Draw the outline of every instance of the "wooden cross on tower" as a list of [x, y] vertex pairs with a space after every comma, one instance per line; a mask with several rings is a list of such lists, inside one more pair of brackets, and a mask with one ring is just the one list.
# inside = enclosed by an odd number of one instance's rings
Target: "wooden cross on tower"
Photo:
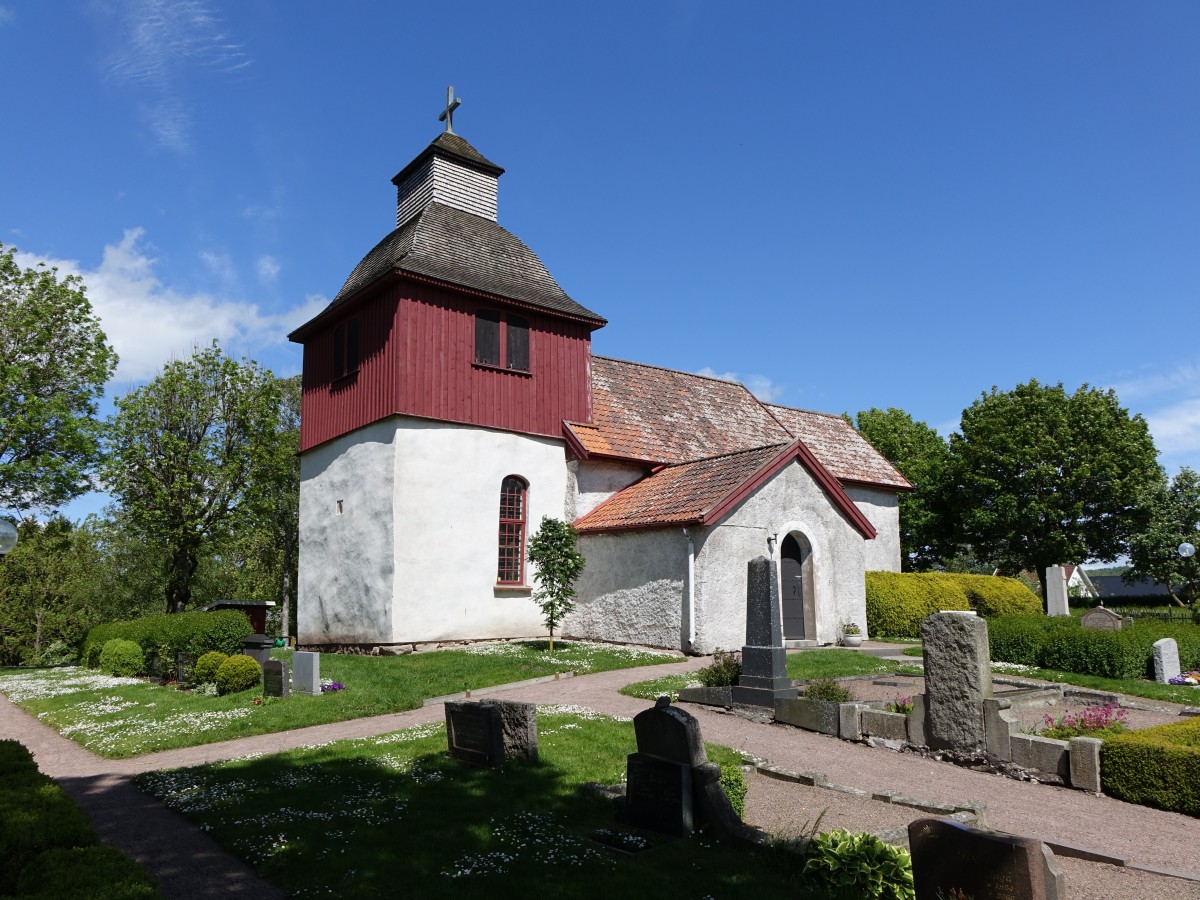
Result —
[[461, 98], [454, 98], [454, 91], [453, 86], [448, 86], [447, 91], [446, 109], [440, 113], [438, 120], [446, 122], [446, 132], [453, 134], [453, 129], [452, 118], [454, 110], [461, 104]]

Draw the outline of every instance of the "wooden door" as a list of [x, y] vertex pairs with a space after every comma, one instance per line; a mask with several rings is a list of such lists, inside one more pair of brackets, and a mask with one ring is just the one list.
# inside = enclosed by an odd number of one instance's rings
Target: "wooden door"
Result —
[[805, 638], [804, 551], [792, 535], [788, 535], [781, 544], [780, 576], [782, 599], [782, 631], [785, 639], [799, 640]]

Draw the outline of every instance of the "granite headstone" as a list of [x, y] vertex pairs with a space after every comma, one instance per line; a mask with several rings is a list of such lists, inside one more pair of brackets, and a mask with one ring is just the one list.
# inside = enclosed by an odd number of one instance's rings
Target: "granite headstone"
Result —
[[319, 652], [296, 651], [293, 655], [292, 664], [293, 664], [292, 685], [295, 692], [301, 694], [315, 695], [321, 693]]
[[1046, 612], [1048, 616], [1065, 616], [1070, 615], [1065, 570], [1061, 565], [1046, 568], [1046, 600], [1047, 608]]
[[775, 562], [760, 555], [748, 563], [747, 611], [746, 616], [746, 644], [742, 649], [742, 673], [731, 691], [732, 703], [773, 708], [777, 699], [794, 699], [798, 694], [786, 672], [786, 652], [783, 645], [778, 577]]
[[290, 694], [290, 681], [288, 667], [286, 663], [280, 660], [270, 659], [263, 666], [263, 691], [264, 697], [271, 697], [288, 698]]
[[1083, 614], [1080, 620], [1080, 627], [1087, 629], [1100, 630], [1122, 630], [1126, 621], [1117, 613], [1101, 605]]
[[972, 828], [949, 819], [917, 819], [908, 825], [916, 900], [936, 900], [952, 896], [952, 890], [976, 900], [1065, 900], [1065, 879], [1052, 853], [1042, 842], [1035, 839]]
[[1178, 677], [1181, 673], [1180, 657], [1177, 642], [1172, 638], [1162, 638], [1152, 644], [1153, 664], [1156, 682], [1164, 684], [1168, 683], [1170, 679]]
[[942, 612], [927, 617], [921, 624], [926, 685], [924, 733], [927, 745], [934, 749], [949, 749], [970, 754], [984, 749], [985, 735], [982, 701], [993, 696], [987, 623], [977, 615], [961, 612]]
[[449, 752], [452, 757], [476, 765], [496, 767], [511, 759], [538, 760], [536, 704], [505, 701], [486, 700], [482, 701], [449, 701], [444, 704]]

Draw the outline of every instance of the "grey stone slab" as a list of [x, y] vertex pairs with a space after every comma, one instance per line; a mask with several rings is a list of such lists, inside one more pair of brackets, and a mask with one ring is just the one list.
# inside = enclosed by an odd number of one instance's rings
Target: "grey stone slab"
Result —
[[1065, 900], [1065, 879], [1052, 853], [1040, 840], [973, 828], [948, 819], [919, 819], [908, 825], [916, 900], [937, 900], [948, 897], [954, 889], [976, 900]]
[[917, 746], [928, 746], [927, 707], [928, 709], [926, 694], [918, 694], [913, 697], [913, 707], [908, 715], [907, 728], [909, 742]]
[[1011, 735], [1019, 732], [1022, 724], [1019, 717], [1011, 712], [1011, 700], [1007, 698], [990, 698], [982, 702], [985, 732], [985, 749], [987, 753], [1001, 760], [1012, 760]]
[[1081, 737], [1074, 737], [1069, 740], [1069, 767], [1071, 787], [1093, 793], [1101, 793], [1101, 777], [1100, 754], [1103, 741], [1097, 738]]
[[1087, 612], [1081, 617], [1080, 624], [1082, 628], [1097, 630], [1122, 630], [1126, 621], [1118, 614], [1106, 608], [1101, 605]]
[[1065, 616], [1070, 615], [1065, 572], [1062, 566], [1048, 567], [1046, 571], [1047, 616]]
[[885, 740], [903, 742], [908, 740], [907, 729], [907, 714], [868, 709], [863, 712], [861, 718], [861, 726], [864, 734]]
[[451, 756], [462, 761], [482, 766], [497, 767], [510, 760], [537, 760], [536, 704], [507, 701], [486, 700], [482, 701], [448, 701], [444, 704], [447, 733], [448, 750]]
[[801, 698], [778, 700], [775, 704], [774, 717], [776, 721], [813, 731], [840, 737], [840, 703], [834, 701], [808, 700]]
[[962, 752], [977, 752], [983, 748], [985, 741], [982, 701], [992, 696], [989, 644], [986, 623], [977, 616], [958, 612], [944, 612], [929, 616], [922, 622], [921, 631], [923, 641], [927, 712], [925, 741], [933, 749], [947, 748]]
[[704, 686], [682, 688], [679, 692], [679, 701], [707, 705], [727, 707], [732, 706], [732, 688], [727, 686], [710, 687]]
[[290, 678], [287, 664], [280, 660], [268, 660], [263, 666], [263, 673], [264, 697], [271, 697], [288, 698], [290, 694]]
[[629, 755], [627, 760], [626, 821], [633, 826], [682, 837], [691, 836], [694, 826], [694, 815], [692, 766], [639, 752]]
[[1181, 673], [1179, 654], [1177, 642], [1172, 638], [1164, 638], [1154, 642], [1152, 646], [1155, 678], [1158, 683], [1168, 683], [1171, 678], [1178, 677]]
[[839, 727], [838, 734], [842, 739], [852, 741], [863, 741], [862, 713], [872, 707], [865, 704], [857, 703], [841, 703], [839, 707]]
[[1010, 740], [1012, 755], [1012, 762], [1016, 765], [1061, 777], [1065, 783], [1069, 783], [1070, 776], [1069, 745], [1066, 741], [1026, 734], [1012, 734]]
[[299, 694], [321, 694], [320, 679], [320, 653], [304, 651], [297, 651], [293, 653], [292, 664], [293, 668], [292, 677], [293, 690]]

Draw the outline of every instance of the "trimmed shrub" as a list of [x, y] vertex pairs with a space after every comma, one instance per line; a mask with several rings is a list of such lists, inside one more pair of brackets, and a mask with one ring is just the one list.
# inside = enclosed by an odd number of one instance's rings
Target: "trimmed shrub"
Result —
[[23, 787], [0, 790], [0, 895], [13, 894], [20, 871], [35, 856], [47, 850], [64, 847], [81, 847], [96, 844], [96, 835], [87, 817], [65, 792], [46, 776], [39, 774], [37, 781]]
[[1102, 783], [1105, 793], [1125, 801], [1152, 806], [1193, 816], [1200, 816], [1200, 718], [1126, 733], [1106, 739], [1101, 748], [1101, 765]]
[[61, 848], [42, 853], [25, 866], [20, 875], [15, 900], [59, 900], [64, 897], [87, 898], [91, 900], [157, 900], [162, 897], [153, 880], [136, 862], [114, 847], [101, 845], [81, 848]]
[[216, 674], [221, 665], [228, 659], [230, 655], [217, 651], [211, 651], [202, 655], [196, 662], [193, 672], [194, 680], [196, 684], [212, 683], [216, 681]]
[[1040, 667], [1042, 648], [1046, 641], [1054, 619], [1045, 617], [1037, 618], [1030, 616], [1007, 616], [987, 620], [991, 660]]
[[223, 695], [233, 693], [238, 693], [254, 687], [258, 684], [261, 678], [261, 669], [257, 661], [248, 655], [239, 654], [231, 656], [217, 668], [215, 679], [219, 693]]
[[808, 885], [838, 897], [880, 898], [884, 900], [915, 900], [911, 855], [904, 849], [886, 843], [876, 835], [864, 832], [853, 834], [842, 828], [814, 835], [805, 852], [804, 877]]
[[866, 601], [868, 633], [878, 636], [899, 637], [919, 637], [920, 622], [927, 616], [942, 610], [972, 610], [985, 617], [1005, 615], [1042, 616], [1041, 601], [1017, 579], [954, 573], [901, 573], [876, 571], [866, 573]]
[[743, 671], [739, 653], [731, 651], [718, 650], [714, 653], [713, 662], [696, 673], [701, 685], [709, 687], [734, 686]]
[[39, 773], [31, 754], [25, 746], [18, 741], [10, 739], [0, 740], [0, 789], [38, 781]]
[[104, 624], [91, 629], [84, 640], [80, 656], [86, 665], [93, 667], [99, 664], [99, 652], [108, 639], [121, 638], [138, 643], [147, 659], [149, 671], [173, 675], [176, 653], [182, 652], [198, 657], [210, 651], [219, 651], [230, 655], [240, 653], [243, 638], [252, 633], [253, 629], [246, 614], [234, 609], [207, 612], [195, 611], [170, 615], [164, 614], [151, 615], [128, 621]]
[[116, 638], [105, 643], [99, 658], [100, 669], [105, 674], [121, 677], [130, 677], [142, 675], [145, 670], [145, 660], [141, 647], [133, 641]]

